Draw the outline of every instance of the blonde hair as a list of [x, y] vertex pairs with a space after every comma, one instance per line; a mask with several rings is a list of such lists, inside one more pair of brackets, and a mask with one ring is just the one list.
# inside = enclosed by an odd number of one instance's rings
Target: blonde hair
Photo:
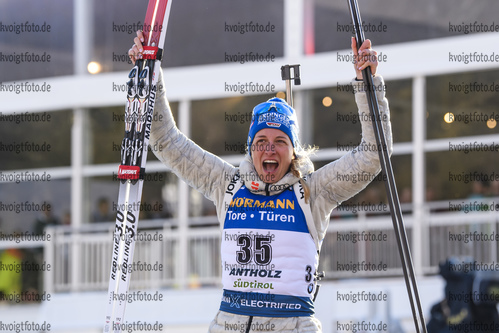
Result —
[[[310, 158], [311, 155], [315, 153], [318, 149], [316, 146], [310, 147], [312, 146], [304, 147], [300, 147], [294, 149], [294, 154], [295, 158], [291, 162], [290, 170], [295, 177], [299, 178], [299, 181], [304, 189], [305, 201], [308, 204], [310, 196], [310, 190], [308, 186], [305, 182], [303, 177], [307, 175], [303, 175], [301, 170], [305, 169], [308, 166], [312, 165]], [[309, 171], [313, 171], [313, 169]]]

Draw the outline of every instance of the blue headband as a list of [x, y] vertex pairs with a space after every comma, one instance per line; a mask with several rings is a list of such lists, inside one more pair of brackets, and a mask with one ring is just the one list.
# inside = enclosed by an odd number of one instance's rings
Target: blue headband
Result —
[[267, 128], [279, 129], [287, 135], [295, 148], [299, 145], [299, 140], [298, 136], [299, 130], [295, 110], [290, 106], [281, 98], [274, 97], [266, 102], [259, 104], [253, 109], [252, 120], [249, 130], [247, 142], [249, 151], [251, 156], [251, 145], [256, 134], [261, 130]]

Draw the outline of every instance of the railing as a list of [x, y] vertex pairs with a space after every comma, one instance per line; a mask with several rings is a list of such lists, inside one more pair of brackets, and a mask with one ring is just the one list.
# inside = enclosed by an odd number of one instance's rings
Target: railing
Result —
[[[216, 226], [188, 228], [187, 236], [187, 256], [179, 256], [179, 230], [175, 226], [176, 220], [162, 221], [144, 222], [137, 241], [135, 250], [131, 289], [176, 288], [180, 286], [195, 287], [220, 284], [221, 271], [220, 252], [220, 228]], [[386, 212], [367, 217], [365, 212], [359, 212], [355, 215], [335, 212], [332, 216], [326, 237], [323, 242], [320, 261], [320, 270], [326, 271], [326, 279], [386, 276], [398, 276], [403, 274], [390, 216]], [[112, 246], [112, 224], [88, 225], [85, 230], [76, 231], [61, 227], [54, 227], [51, 232], [54, 236], [52, 241], [45, 244], [45, 261], [54, 263], [53, 270], [45, 273], [45, 290], [55, 292], [96, 290], [106, 290], [108, 284]], [[497, 262], [498, 254], [497, 241], [471, 241], [461, 238], [471, 232], [475, 235], [495, 235], [499, 213], [494, 211], [450, 212], [433, 212], [434, 207], [428, 206], [423, 214], [424, 218], [423, 274], [438, 273], [438, 264], [450, 256], [470, 256], [483, 263]], [[412, 214], [403, 213], [409, 242], [412, 243]], [[216, 217], [206, 217], [201, 222], [216, 224]], [[187, 263], [180, 262], [179, 257], [187, 257]]]
[[[175, 219], [141, 222], [135, 250], [131, 289], [190, 288], [220, 284], [222, 268], [220, 257], [220, 230], [216, 217], [190, 218], [190, 226], [185, 234], [181, 234]], [[333, 212], [327, 234], [322, 245], [319, 270], [326, 272], [326, 279], [390, 276], [401, 276], [402, 271], [391, 219], [388, 212], [369, 212], [361, 211], [354, 214], [340, 210]], [[51, 269], [43, 272], [43, 288], [44, 292], [94, 291], [107, 289], [110, 271], [114, 223], [88, 224], [77, 231], [66, 226], [47, 227], [46, 232], [52, 236], [50, 241], [21, 243], [0, 241], [0, 249], [34, 247], [44, 247], [43, 260], [51, 264]], [[498, 262], [498, 245], [497, 226], [499, 215], [498, 210], [461, 212], [448, 211], [449, 202], [427, 204], [422, 215], [422, 248], [421, 252], [422, 274], [438, 274], [438, 264], [450, 256], [469, 256], [480, 262], [487, 263]], [[412, 249], [413, 218], [411, 206], [402, 206], [409, 243]], [[181, 253], [182, 236], [186, 239], [186, 253]], [[179, 258], [186, 258], [183, 263]], [[364, 240], [375, 237], [370, 241]]]
[[[178, 247], [179, 231], [171, 227], [172, 219], [165, 222], [159, 222], [164, 225], [159, 229], [157, 222], [144, 222], [140, 231], [136, 240], [133, 264], [131, 268], [132, 272], [131, 289], [142, 289], [175, 288], [181, 285], [187, 285], [191, 287], [216, 284], [220, 281], [221, 269], [219, 257], [220, 249], [220, 231], [219, 227], [195, 228], [189, 230], [188, 243], [187, 263], [182, 263], [178, 260], [180, 256]], [[52, 227], [46, 231], [53, 235], [53, 241], [45, 244], [45, 260], [53, 262], [53, 270], [45, 273], [45, 290], [55, 292], [101, 290], [106, 290], [109, 282], [114, 224], [112, 228], [107, 224], [100, 225], [75, 231], [65, 227]], [[181, 265], [186, 265], [188, 276], [184, 277], [179, 275]], [[180, 283], [182, 279], [188, 278], [184, 283]]]

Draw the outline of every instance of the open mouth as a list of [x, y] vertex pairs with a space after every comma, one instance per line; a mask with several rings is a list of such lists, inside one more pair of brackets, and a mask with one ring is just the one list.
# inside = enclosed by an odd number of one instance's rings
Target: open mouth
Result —
[[271, 173], [276, 171], [279, 165], [279, 164], [277, 161], [273, 160], [267, 160], [263, 161], [263, 170], [266, 172]]

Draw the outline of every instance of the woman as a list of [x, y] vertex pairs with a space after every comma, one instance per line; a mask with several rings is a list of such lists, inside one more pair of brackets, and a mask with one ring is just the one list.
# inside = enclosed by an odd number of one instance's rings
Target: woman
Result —
[[[361, 122], [363, 139], [359, 147], [340, 158], [315, 171], [309, 156], [311, 151], [300, 146], [295, 111], [281, 99], [275, 98], [255, 106], [248, 136], [248, 152], [238, 168], [207, 152], [183, 135], [176, 126], [161, 83], [156, 99], [155, 113], [162, 113], [163, 117], [152, 117], [163, 120], [153, 122], [150, 144], [166, 147], [160, 151], [155, 151], [156, 156], [178, 176], [215, 203], [222, 231], [221, 247], [223, 294], [220, 309], [209, 327], [209, 332], [245, 331], [300, 332], [321, 332], [321, 324], [314, 316], [313, 298], [316, 290], [317, 270], [320, 247], [325, 235], [332, 209], [362, 190], [380, 170], [376, 145], [365, 92], [363, 93], [362, 70], [369, 65], [374, 75], [377, 68], [376, 52], [371, 49], [371, 42], [367, 39], [358, 51], [353, 37], [351, 47], [357, 60], [355, 66], [356, 78], [353, 82]], [[378, 101], [389, 151], [392, 146], [388, 104], [383, 89], [377, 89]], [[139, 30], [129, 54], [132, 61], [141, 58], [143, 35]], [[384, 85], [383, 79], [375, 74], [374, 83], [378, 88]], [[345, 181], [359, 178], [366, 181]]]

